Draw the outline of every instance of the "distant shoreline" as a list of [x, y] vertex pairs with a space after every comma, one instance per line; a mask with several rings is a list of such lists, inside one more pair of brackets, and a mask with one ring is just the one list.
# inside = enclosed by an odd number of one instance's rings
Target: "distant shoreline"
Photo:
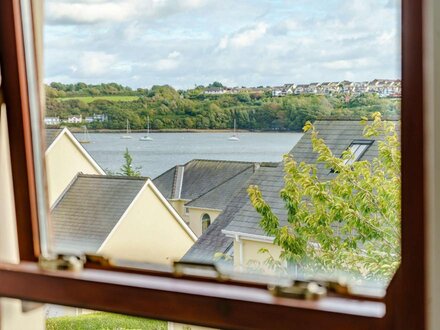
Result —
[[[150, 128], [150, 133], [229, 133], [233, 134], [233, 130], [227, 129], [171, 129], [151, 130]], [[303, 133], [302, 131], [274, 130], [236, 130], [237, 133]], [[124, 133], [127, 131], [124, 129], [88, 129], [88, 133]], [[81, 128], [77, 127], [68, 127], [69, 130], [74, 133], [82, 133], [85, 131]], [[131, 130], [132, 133], [147, 133], [146, 128], [141, 130]], [[46, 127], [47, 129], [51, 129], [51, 127]]]

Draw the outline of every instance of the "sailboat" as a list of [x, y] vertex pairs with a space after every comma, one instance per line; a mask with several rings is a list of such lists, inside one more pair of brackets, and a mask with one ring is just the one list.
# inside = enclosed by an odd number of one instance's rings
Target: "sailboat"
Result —
[[78, 141], [82, 144], [86, 144], [91, 142], [87, 128], [87, 126], [83, 126], [84, 131], [83, 132], [83, 138], [80, 140]]
[[152, 141], [153, 139], [154, 138], [150, 137], [150, 119], [148, 115], [147, 118], [147, 135], [144, 136], [140, 138], [140, 141]]
[[236, 133], [236, 119], [234, 119], [234, 128], [233, 135], [227, 139], [230, 141], [239, 141], [239, 139]]
[[122, 139], [132, 139], [131, 132], [129, 124], [129, 120], [127, 118], [127, 121], [126, 134], [121, 136]]

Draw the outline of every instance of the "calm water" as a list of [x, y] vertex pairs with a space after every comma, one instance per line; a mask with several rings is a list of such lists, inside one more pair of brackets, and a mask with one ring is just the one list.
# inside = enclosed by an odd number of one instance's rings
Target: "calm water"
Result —
[[[151, 134], [153, 141], [138, 141], [144, 133], [132, 133], [132, 139], [121, 139], [122, 133], [95, 133], [90, 135], [91, 143], [83, 145], [103, 169], [117, 172], [124, 162], [123, 155], [127, 147], [133, 158], [133, 165], [140, 168], [142, 175], [154, 178], [170, 168], [178, 164], [183, 164], [193, 159], [203, 159], [276, 162], [282, 160], [282, 155], [288, 152], [298, 141], [302, 135], [301, 133], [239, 133], [240, 141], [229, 141], [230, 133], [155, 133]], [[83, 134], [76, 134], [80, 140]]]

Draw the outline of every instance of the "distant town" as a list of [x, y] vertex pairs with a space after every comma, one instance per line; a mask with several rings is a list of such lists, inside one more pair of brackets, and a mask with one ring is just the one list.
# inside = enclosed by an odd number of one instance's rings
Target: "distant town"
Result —
[[326, 95], [343, 94], [358, 95], [366, 93], [378, 94], [381, 97], [401, 97], [401, 80], [379, 79], [375, 79], [371, 81], [355, 82], [346, 80], [338, 82], [324, 82], [320, 83], [316, 82], [307, 84], [298, 84], [292, 83], [281, 86], [267, 87], [252, 87], [248, 88], [244, 87], [210, 87], [205, 89], [204, 93], [210, 95], [232, 94], [245, 93], [262, 93], [270, 91], [273, 97], [280, 97], [288, 95], [296, 95], [311, 94]]

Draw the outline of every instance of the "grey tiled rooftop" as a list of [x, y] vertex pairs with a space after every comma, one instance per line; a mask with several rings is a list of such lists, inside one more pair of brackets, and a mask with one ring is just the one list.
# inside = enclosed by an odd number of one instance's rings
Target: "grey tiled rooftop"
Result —
[[[167, 199], [181, 199], [190, 201], [197, 198], [230, 179], [245, 170], [253, 167], [255, 163], [249, 162], [228, 161], [220, 160], [201, 160], [195, 159], [181, 166], [176, 166], [157, 177], [153, 181], [156, 186]], [[181, 181], [181, 188], [176, 186], [179, 181], [177, 177], [179, 167], [183, 169], [183, 177]], [[179, 191], [175, 192], [177, 188]]]
[[213, 188], [204, 194], [197, 198], [185, 204], [185, 206], [191, 207], [195, 207], [215, 209], [224, 210], [235, 194], [249, 179], [253, 174], [256, 167], [250, 166], [241, 172], [237, 174], [223, 183]]
[[46, 149], [50, 146], [59, 134], [61, 133], [62, 129], [45, 129], [45, 145]]
[[68, 252], [72, 253], [87, 252], [96, 252], [146, 182], [148, 178], [133, 178], [117, 176], [85, 175], [79, 174], [73, 181], [53, 207], [51, 214], [51, 219], [53, 230], [54, 245], [57, 252]]

